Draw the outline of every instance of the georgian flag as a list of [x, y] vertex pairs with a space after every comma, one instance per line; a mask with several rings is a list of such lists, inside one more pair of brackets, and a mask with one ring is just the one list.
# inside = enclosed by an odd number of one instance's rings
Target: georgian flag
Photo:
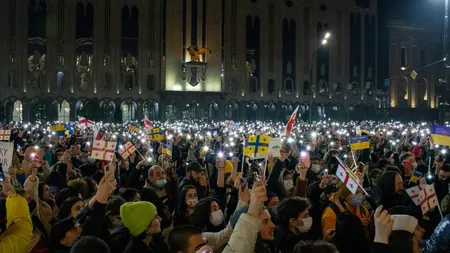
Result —
[[420, 185], [405, 190], [410, 197], [417, 206], [420, 205], [423, 214], [427, 213], [429, 210], [433, 208], [439, 204], [434, 187], [434, 185]]
[[290, 136], [292, 129], [296, 119], [296, 117], [298, 113], [299, 106], [297, 106], [297, 107], [293, 113], [292, 114], [286, 125], [285, 130], [285, 134], [286, 136]]
[[122, 144], [119, 148], [119, 150], [118, 150], [123, 159], [127, 159], [130, 155], [136, 151], [136, 149], [134, 145], [130, 142], [127, 142], [127, 143], [122, 146]]
[[79, 123], [83, 128], [94, 127], [95, 127], [95, 123], [92, 121], [80, 116], [78, 116], [79, 122]]
[[339, 161], [338, 167], [336, 173], [337, 177], [343, 182], [350, 191], [352, 194], [356, 194], [357, 188], [358, 190], [358, 185], [356, 181], [360, 179], [354, 178], [349, 174], [345, 168], [345, 165], [340, 162]]
[[232, 127], [234, 124], [235, 123], [231, 120], [226, 120], [224, 123], [226, 127]]
[[146, 114], [145, 116], [144, 121], [144, 130], [152, 129], [153, 127], [151, 122], [148, 118]]

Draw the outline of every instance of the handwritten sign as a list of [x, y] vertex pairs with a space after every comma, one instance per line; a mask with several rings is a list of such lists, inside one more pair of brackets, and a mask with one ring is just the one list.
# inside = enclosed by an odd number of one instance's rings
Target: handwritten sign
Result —
[[0, 164], [2, 164], [3, 172], [4, 170], [5, 174], [9, 171], [8, 170], [12, 163], [13, 153], [14, 150], [12, 149], [14, 148], [13, 143], [4, 142], [0, 142]]
[[280, 157], [280, 152], [282, 145], [282, 139], [280, 138], [271, 138], [269, 145], [269, 154], [270, 154], [274, 157]]

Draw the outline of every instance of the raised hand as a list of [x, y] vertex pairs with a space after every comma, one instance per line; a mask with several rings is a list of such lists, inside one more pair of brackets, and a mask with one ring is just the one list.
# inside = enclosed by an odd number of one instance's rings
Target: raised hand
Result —
[[267, 201], [267, 197], [265, 183], [266, 185], [265, 179], [261, 179], [261, 180], [255, 182], [253, 186], [251, 194], [251, 198], [248, 211], [247, 213], [252, 216], [258, 219], [260, 215], [262, 210], [263, 210], [264, 202]]
[[392, 230], [393, 225], [394, 221], [390, 214], [389, 214], [387, 210], [383, 211], [383, 207], [381, 204], [376, 210], [374, 215], [375, 225], [375, 235], [374, 242], [386, 244], [390, 243], [389, 242], [389, 236]]

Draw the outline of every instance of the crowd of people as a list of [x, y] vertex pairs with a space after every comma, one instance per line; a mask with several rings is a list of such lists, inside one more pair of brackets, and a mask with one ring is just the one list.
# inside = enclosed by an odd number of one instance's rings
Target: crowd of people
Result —
[[[296, 122], [289, 134], [283, 133], [285, 122], [179, 122], [166, 123], [153, 122], [153, 127], [161, 129], [161, 140], [154, 140], [136, 124], [114, 124], [97, 123], [93, 127], [74, 121], [64, 136], [55, 135], [50, 128], [50, 123], [38, 122], [31, 124], [13, 122], [0, 128], [11, 131], [9, 142], [14, 143], [14, 153], [10, 168], [3, 167], [4, 180], [0, 180], [0, 253], [70, 253], [204, 253], [208, 252], [271, 253], [369, 253], [427, 253], [450, 252], [450, 155], [445, 146], [434, 144], [427, 123], [405, 124], [398, 122], [341, 122], [323, 121], [312, 124]], [[278, 154], [269, 153], [259, 159], [243, 155], [249, 135], [280, 137], [283, 141]], [[434, 188], [439, 203], [425, 212], [414, 200], [408, 189], [430, 185]], [[117, 143], [117, 149], [110, 161], [93, 159], [92, 145], [97, 139]], [[360, 135], [360, 126], [364, 126], [363, 134], [369, 137], [370, 147], [362, 150], [351, 150], [349, 137]], [[347, 169], [353, 171], [358, 187], [353, 189], [337, 175], [341, 159]], [[136, 150], [125, 156], [117, 151], [130, 142]]]

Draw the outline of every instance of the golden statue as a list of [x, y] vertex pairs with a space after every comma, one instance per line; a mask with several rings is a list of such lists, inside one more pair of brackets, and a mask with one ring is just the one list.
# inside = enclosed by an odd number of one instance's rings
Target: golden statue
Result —
[[191, 57], [191, 61], [195, 61], [200, 62], [200, 55], [201, 55], [209, 51], [210, 54], [212, 54], [212, 51], [208, 48], [202, 48], [198, 49], [195, 47], [191, 46], [186, 49], [189, 53]]

